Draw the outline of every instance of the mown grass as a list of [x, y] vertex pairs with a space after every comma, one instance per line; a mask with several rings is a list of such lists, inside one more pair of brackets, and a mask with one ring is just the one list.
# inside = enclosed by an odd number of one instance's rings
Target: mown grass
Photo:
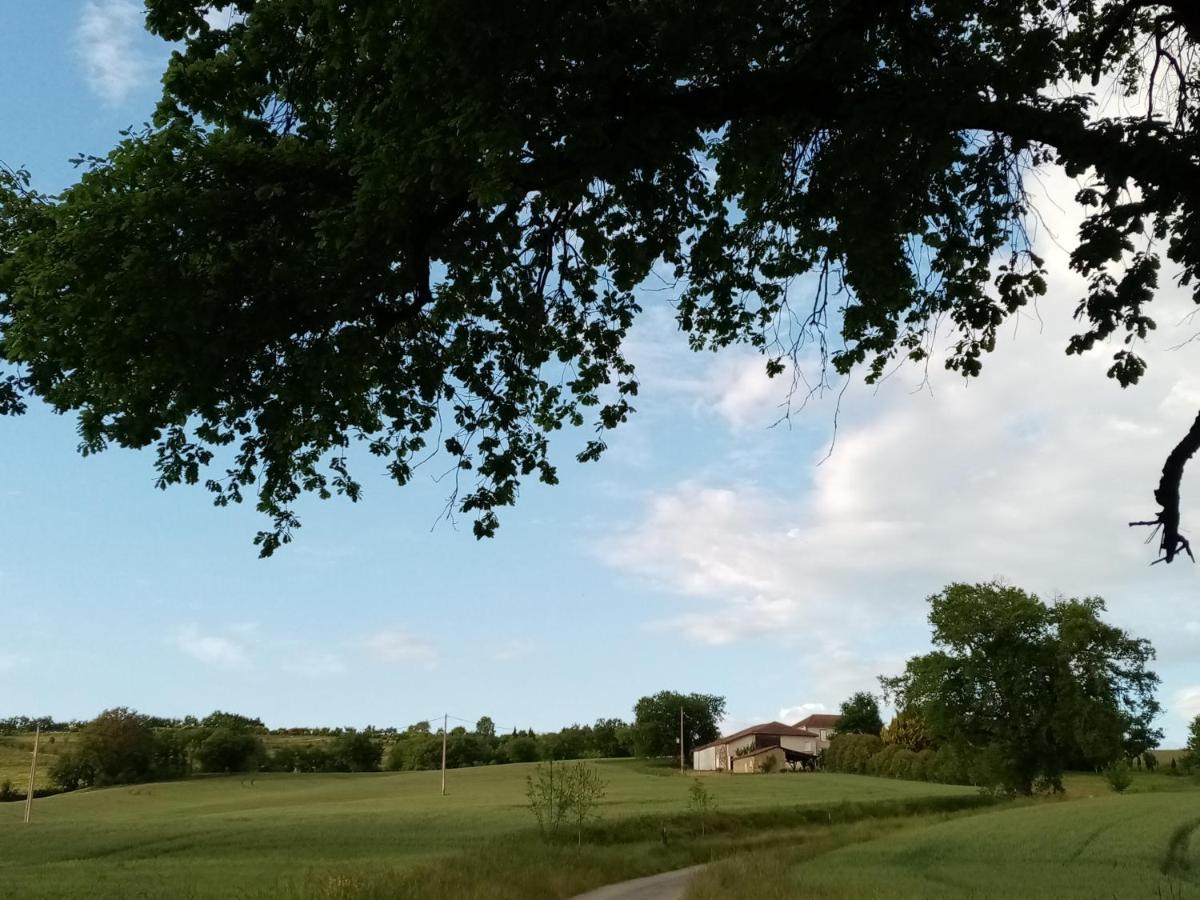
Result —
[[[36, 801], [32, 826], [20, 826], [20, 804], [0, 804], [0, 867], [6, 896], [33, 897], [264, 897], [287, 893], [320, 896], [327, 879], [395, 879], [411, 867], [454, 856], [446, 872], [465, 865], [481, 875], [485, 860], [530, 859], [547, 875], [557, 870], [555, 854], [570, 854], [570, 848], [545, 848], [532, 832], [524, 795], [526, 765], [510, 765], [451, 771], [448, 796], [441, 797], [438, 772], [361, 774], [232, 776], [79, 792]], [[690, 778], [654, 774], [636, 762], [598, 762], [609, 785], [601, 810], [605, 822], [590, 834], [596, 854], [591, 864], [576, 856], [578, 870], [621, 877], [688, 863], [694, 850], [707, 860], [712, 848], [679, 848], [679, 842], [695, 842], [677, 818], [686, 811]], [[829, 805], [973, 796], [970, 789], [842, 775], [783, 774], [766, 776], [711, 776], [704, 781], [719, 803], [720, 817], [749, 840], [760, 829], [804, 826], [790, 811], [836, 818]], [[668, 845], [662, 853], [661, 827], [668, 824]], [[730, 832], [707, 838], [715, 848]]]
[[819, 845], [750, 853], [712, 865], [691, 884], [687, 900], [781, 900], [785, 898], [882, 898], [1133, 897], [1200, 898], [1200, 793], [1192, 781], [1144, 775], [1133, 794], [1086, 796], [1086, 779], [1074, 778], [1072, 799], [1033, 801], [997, 808], [965, 820], [904, 829], [882, 830], [862, 841], [824, 852]]

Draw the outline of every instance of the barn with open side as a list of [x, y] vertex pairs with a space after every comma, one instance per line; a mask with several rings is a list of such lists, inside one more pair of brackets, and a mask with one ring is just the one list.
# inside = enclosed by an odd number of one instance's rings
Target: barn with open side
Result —
[[[816, 732], [775, 721], [752, 726], [698, 748], [693, 753], [693, 768], [698, 771], [755, 772], [769, 768], [796, 767], [810, 767], [814, 765], [820, 748], [820, 737]], [[770, 765], [764, 761], [769, 758], [775, 760]]]

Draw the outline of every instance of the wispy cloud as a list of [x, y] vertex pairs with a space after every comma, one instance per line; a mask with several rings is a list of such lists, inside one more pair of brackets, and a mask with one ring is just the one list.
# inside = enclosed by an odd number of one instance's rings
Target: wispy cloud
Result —
[[246, 646], [242, 641], [230, 636], [204, 632], [194, 625], [190, 625], [176, 631], [169, 640], [171, 644], [189, 656], [203, 663], [224, 668], [232, 668], [245, 665], [248, 661], [248, 654]]
[[134, 0], [87, 0], [75, 34], [76, 47], [89, 87], [106, 103], [114, 105], [121, 103], [153, 75], [150, 62], [137, 46], [137, 39], [142, 27], [142, 6]]
[[1194, 718], [1200, 715], [1200, 684], [1178, 690], [1175, 694], [1170, 705], [1170, 711], [1185, 722], [1189, 722]]
[[[645, 499], [641, 516], [601, 541], [599, 553], [610, 565], [662, 591], [663, 606], [647, 627], [714, 647], [741, 641], [783, 642], [801, 648], [800, 659], [820, 659], [797, 702], [834, 704], [851, 690], [876, 688], [873, 675], [894, 671], [928, 639], [925, 597], [948, 582], [1005, 576], [1043, 596], [1101, 594], [1111, 604], [1108, 619], [1154, 642], [1172, 711], [1197, 708], [1200, 694], [1195, 688], [1173, 693], [1195, 679], [1183, 666], [1194, 659], [1200, 630], [1192, 615], [1177, 617], [1195, 595], [1189, 567], [1148, 567], [1155, 551], [1125, 524], [1154, 514], [1153, 490], [1163, 458], [1200, 406], [1200, 381], [1195, 374], [1197, 345], [1166, 353], [1192, 334], [1184, 318], [1193, 307], [1190, 295], [1164, 276], [1150, 369], [1136, 391], [1120, 391], [1103, 376], [1112, 350], [1077, 358], [1062, 354], [1068, 336], [1077, 326], [1069, 314], [1085, 286], [1067, 271], [1063, 252], [1050, 244], [1042, 249], [1056, 273], [1039, 319], [1024, 314], [986, 365], [982, 378], [965, 385], [953, 374], [931, 370], [928, 391], [911, 395], [924, 373], [901, 374], [873, 390], [852, 383], [842, 407], [836, 451], [819, 466], [827, 445], [805, 446], [789, 480], [755, 481], [745, 467], [702, 471]], [[709, 405], [736, 432], [747, 422], [771, 423], [770, 397], [747, 368], [728, 371], [725, 388]], [[1070, 182], [1058, 175], [1054, 196], [1069, 196]], [[1070, 235], [1075, 224], [1058, 220], [1053, 231]], [[745, 444], [763, 443], [752, 431], [743, 433]]]
[[315, 649], [303, 649], [290, 656], [283, 666], [285, 671], [295, 674], [314, 677], [319, 677], [340, 675], [346, 671], [346, 666], [342, 658], [337, 654]]
[[363, 640], [363, 646], [369, 654], [378, 660], [386, 662], [416, 662], [431, 663], [437, 658], [437, 651], [431, 643], [401, 630], [391, 630], [376, 633]]
[[534, 652], [535, 646], [533, 642], [523, 639], [511, 639], [492, 646], [490, 654], [492, 659], [501, 662], [512, 662], [526, 658]]

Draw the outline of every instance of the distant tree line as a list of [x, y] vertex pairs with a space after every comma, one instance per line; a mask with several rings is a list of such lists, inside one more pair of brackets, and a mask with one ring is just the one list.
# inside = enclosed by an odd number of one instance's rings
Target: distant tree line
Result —
[[23, 716], [13, 716], [6, 718], [0, 718], [0, 736], [12, 736], [24, 733], [33, 732], [38, 729], [49, 732], [61, 732], [76, 731], [86, 723], [76, 720], [57, 720], [50, 716], [33, 717]]
[[[55, 757], [48, 774], [60, 790], [171, 779], [193, 775], [250, 772], [358, 772], [438, 769], [442, 765], [443, 734], [426, 720], [404, 728], [371, 726], [361, 729], [342, 727], [268, 729], [261, 719], [218, 710], [204, 717], [163, 718], [120, 707], [104, 711], [92, 721], [64, 723], [18, 716], [8, 720], [14, 732], [25, 732], [40, 723], [45, 731], [70, 730], [79, 734], [69, 747]], [[551, 733], [518, 728], [501, 735], [491, 717], [481, 717], [472, 729], [456, 725], [445, 734], [446, 766], [452, 768], [497, 764], [639, 756], [675, 757], [679, 751], [680, 709], [683, 713], [685, 748], [715, 739], [724, 709], [724, 698], [666, 691], [638, 699], [632, 724], [618, 718], [600, 718], [590, 725], [573, 724]]]

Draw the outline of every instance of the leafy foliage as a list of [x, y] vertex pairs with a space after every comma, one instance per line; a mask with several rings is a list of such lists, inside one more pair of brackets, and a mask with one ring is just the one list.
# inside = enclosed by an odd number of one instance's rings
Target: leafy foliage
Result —
[[250, 732], [226, 727], [219, 727], [211, 730], [206, 737], [199, 741], [195, 751], [195, 758], [199, 771], [209, 773], [227, 773], [251, 771], [256, 769], [265, 755], [262, 739]]
[[1192, 719], [1190, 724], [1186, 746], [1185, 762], [1189, 768], [1200, 770], [1200, 713]]
[[706, 787], [700, 778], [693, 778], [689, 790], [688, 808], [699, 820], [702, 836], [705, 834], [709, 817], [714, 813], [718, 805], [717, 800]]
[[[636, 755], [642, 757], [662, 757], [677, 756], [681, 752], [686, 754], [689, 750], [715, 740], [720, 736], [719, 723], [725, 712], [725, 701], [723, 697], [695, 693], [685, 694], [669, 691], [662, 691], [639, 699], [634, 706], [633, 742]], [[683, 749], [679, 747], [681, 709], [683, 714]]]
[[932, 741], [925, 722], [917, 711], [903, 708], [881, 732], [881, 737], [885, 744], [895, 744], [913, 751], [918, 752], [931, 747]]
[[1103, 766], [1123, 757], [1126, 738], [1133, 731], [1156, 743], [1162, 734], [1150, 725], [1160, 709], [1153, 695], [1159, 679], [1145, 667], [1155, 656], [1150, 644], [1100, 620], [1105, 604], [1100, 598], [1062, 599], [1049, 606], [1018, 588], [995, 582], [972, 585], [955, 583], [930, 598], [934, 652], [910, 659], [903, 674], [883, 681], [886, 690], [897, 699], [899, 707], [919, 712], [936, 744], [954, 748], [970, 761], [973, 782], [1027, 794], [1037, 786], [1061, 791], [1061, 776], [1068, 766]]
[[[270, 523], [255, 539], [266, 556], [293, 537], [300, 494], [362, 496], [349, 462], [351, 445], [362, 444], [401, 486], [432, 453], [446, 454], [455, 505], [487, 537], [525, 480], [558, 481], [548, 437], [565, 428], [592, 427], [575, 457], [589, 462], [605, 451], [605, 433], [629, 417], [640, 385], [622, 346], [642, 303], [637, 287], [653, 278], [674, 284], [677, 321], [694, 349], [749, 344], [774, 376], [812, 347], [833, 374], [860, 369], [874, 382], [902, 360], [923, 364], [949, 336], [948, 368], [974, 377], [1005, 321], [1047, 290], [1045, 265], [1025, 240], [1030, 172], [1052, 160], [1085, 180], [1076, 199], [1086, 213], [1069, 264], [1088, 280], [1068, 353], [1116, 343], [1109, 375], [1123, 386], [1139, 381], [1162, 258], [1175, 262], [1187, 284], [1200, 272], [1196, 53], [1200, 22], [1188, 3], [1105, 0], [891, 3], [875, 0], [667, 3], [530, 1], [520, 7], [467, 0], [432, 4], [410, 0], [226, 0], [227, 27], [213, 27], [210, 0], [147, 0], [147, 28], [181, 47], [171, 58], [153, 123], [125, 134], [106, 156], [83, 159], [79, 180], [55, 197], [31, 190], [29, 173], [0, 170], [0, 399], [0, 414], [20, 413], [32, 396], [77, 417], [83, 453], [116, 446], [154, 449], [159, 486], [202, 483], [222, 506], [251, 497]], [[1169, 458], [1157, 495], [1165, 560], [1188, 548], [1179, 532], [1178, 483], [1200, 440], [1200, 419], [1194, 439]], [[1099, 115], [1085, 84], [1114, 78], [1129, 100], [1144, 99], [1147, 115]]]
[[836, 729], [837, 733], [879, 734], [883, 728], [877, 697], [868, 692], [858, 692], [840, 705], [840, 716]]
[[1107, 765], [1103, 771], [1105, 779], [1114, 793], [1122, 793], [1133, 784], [1133, 769], [1125, 759], [1120, 759]]

